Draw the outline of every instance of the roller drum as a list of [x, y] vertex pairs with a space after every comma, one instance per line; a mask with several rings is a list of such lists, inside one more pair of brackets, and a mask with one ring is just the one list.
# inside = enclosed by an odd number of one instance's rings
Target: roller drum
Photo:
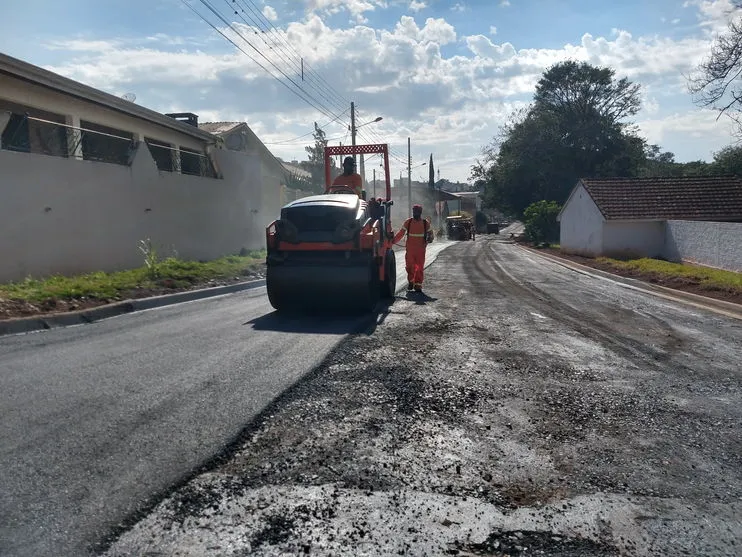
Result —
[[296, 252], [268, 262], [266, 280], [269, 299], [272, 306], [278, 311], [302, 311], [361, 312], [372, 311], [378, 302], [380, 291], [377, 267], [371, 255], [344, 252], [336, 253], [308, 252]]

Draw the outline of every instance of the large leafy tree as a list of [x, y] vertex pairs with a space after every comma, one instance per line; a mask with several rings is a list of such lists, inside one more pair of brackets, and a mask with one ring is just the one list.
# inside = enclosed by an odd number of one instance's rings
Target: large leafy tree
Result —
[[485, 186], [485, 203], [512, 214], [521, 215], [526, 207], [539, 200], [550, 200], [563, 203], [577, 180], [585, 176], [631, 176], [636, 174], [645, 157], [645, 143], [625, 121], [640, 110], [639, 87], [624, 78], [616, 80], [614, 70], [568, 61], [553, 66], [545, 72], [537, 85], [533, 101], [529, 108], [515, 113], [490, 146], [484, 149], [484, 158], [472, 168], [472, 177], [480, 187]]

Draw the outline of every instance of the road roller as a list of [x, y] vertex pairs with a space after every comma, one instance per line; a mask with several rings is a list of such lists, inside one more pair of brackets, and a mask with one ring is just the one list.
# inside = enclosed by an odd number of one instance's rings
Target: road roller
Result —
[[[391, 186], [387, 143], [349, 146], [326, 146], [324, 152], [326, 193], [302, 198], [291, 202], [281, 208], [280, 217], [266, 228], [266, 285], [270, 304], [279, 312], [310, 311], [373, 312], [380, 299], [393, 299], [396, 289], [396, 265], [392, 242], [394, 235], [391, 223]], [[341, 155], [377, 154], [383, 155], [385, 178], [385, 197], [367, 200], [364, 192], [360, 198], [349, 186], [332, 186], [330, 157]]]

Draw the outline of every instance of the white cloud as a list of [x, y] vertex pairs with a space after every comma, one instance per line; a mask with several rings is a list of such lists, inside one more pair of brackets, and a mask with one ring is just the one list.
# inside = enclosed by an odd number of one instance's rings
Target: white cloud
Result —
[[[518, 48], [520, 44], [493, 40], [497, 30], [493, 25], [488, 34], [461, 35], [445, 18], [428, 18], [421, 24], [406, 15], [384, 30], [362, 24], [332, 29], [323, 19], [323, 13], [346, 11], [355, 17], [387, 5], [381, 0], [310, 0], [305, 17], [277, 31], [290, 46], [290, 56], [300, 56], [336, 90], [330, 92], [325, 84], [314, 89], [310, 74], [303, 85], [306, 91], [331, 108], [334, 114], [345, 108], [338, 98], [355, 100], [365, 112], [384, 116], [383, 122], [363, 128], [366, 134], [389, 142], [399, 150], [406, 150], [406, 138], [411, 135], [416, 148], [447, 154], [453, 179], [466, 179], [470, 163], [461, 163], [468, 155], [473, 161], [482, 145], [487, 144], [511, 111], [530, 101], [534, 86], [546, 68], [567, 58], [615, 68], [618, 77], [627, 76], [643, 85], [644, 108], [638, 123], [644, 133], [670, 151], [674, 141], [700, 133], [699, 142], [729, 143], [728, 130], [707, 113], [694, 110], [682, 77], [709, 53], [709, 37], [691, 37], [678, 40], [660, 36], [636, 36], [617, 28], [609, 37], [587, 34], [559, 48]], [[67, 53], [64, 63], [48, 68], [114, 94], [135, 92], [139, 103], [162, 112], [186, 110], [198, 113], [202, 120], [247, 120], [265, 142], [284, 140], [311, 131], [311, 122], [330, 120], [302, 102], [242, 54], [234, 52], [219, 36], [219, 53], [214, 53], [215, 44], [202, 39], [208, 48], [195, 47], [189, 40], [163, 36], [143, 37], [139, 42], [127, 40], [56, 40], [46, 47]], [[286, 51], [261, 49], [265, 55], [295, 79], [301, 70], [286, 63]], [[717, 15], [718, 2], [696, 2], [704, 30]], [[278, 156], [303, 157], [303, 144], [276, 146]], [[343, 120], [328, 127], [328, 137], [346, 134]], [[444, 55], [447, 46], [459, 43], [467, 50]], [[255, 41], [253, 28], [234, 26]], [[692, 153], [693, 144], [682, 147]]]
[[499, 62], [508, 60], [514, 58], [517, 54], [512, 44], [508, 42], [501, 45], [496, 45], [490, 41], [490, 39], [482, 35], [466, 37], [467, 46], [476, 56], [493, 60]]
[[493, 36], [497, 34], [497, 27], [495, 26], [490, 26], [489, 32], [491, 36], [492, 34]]
[[697, 10], [697, 16], [702, 27], [705, 28], [709, 35], [715, 35], [725, 31], [728, 23], [733, 18], [742, 14], [742, 9], [736, 6], [733, 0], [686, 0], [682, 6], [686, 8], [695, 7]]
[[699, 109], [684, 113], [676, 112], [662, 118], [648, 119], [636, 122], [640, 129], [640, 135], [646, 138], [648, 142], [665, 146], [672, 142], [686, 152], [685, 156], [681, 156], [677, 160], [695, 160], [702, 159], [709, 160], [715, 152], [732, 142], [733, 125], [729, 119], [724, 117], [717, 119], [718, 113], [714, 111], [705, 109]]
[[273, 22], [277, 21], [278, 17], [276, 10], [272, 7], [268, 5], [267, 5], [263, 8], [262, 12], [266, 19], [267, 19], [272, 22]]
[[509, 0], [501, 0], [499, 5], [502, 7], [507, 7], [511, 5]]
[[450, 9], [453, 11], [459, 12], [463, 12], [467, 10], [467, 9], [466, 5], [460, 2], [458, 2]]
[[373, 11], [377, 7], [384, 7], [386, 4], [384, 0], [306, 0], [307, 12], [321, 11], [330, 14], [336, 14], [342, 10], [346, 10], [351, 13], [354, 17], [360, 16], [367, 11]]
[[413, 12], [418, 12], [428, 7], [424, 1], [412, 0], [409, 5], [409, 10]]
[[[59, 50], [75, 52], [93, 52], [97, 51], [104, 52], [110, 52], [120, 47], [124, 42], [117, 40], [94, 40], [70, 39], [68, 40], [57, 40], [46, 42], [45, 47], [50, 50]], [[149, 41], [157, 38], [153, 36], [145, 38]]]

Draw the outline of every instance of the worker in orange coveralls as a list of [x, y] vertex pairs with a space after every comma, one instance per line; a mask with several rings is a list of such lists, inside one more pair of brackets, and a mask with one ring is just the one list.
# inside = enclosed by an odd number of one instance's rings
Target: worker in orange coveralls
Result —
[[407, 219], [393, 239], [393, 243], [398, 243], [405, 234], [407, 235], [405, 261], [408, 278], [408, 291], [414, 290], [418, 292], [422, 292], [422, 286], [424, 278], [424, 269], [426, 246], [429, 240], [430, 224], [427, 220], [422, 219], [422, 206], [416, 205], [412, 209], [413, 217]]
[[332, 186], [341, 185], [348, 186], [360, 197], [362, 197], [362, 189], [363, 185], [361, 175], [355, 172], [355, 162], [353, 157], [349, 156], [344, 159], [343, 164], [344, 172], [335, 178], [331, 186], [325, 191], [330, 192], [333, 190]]

